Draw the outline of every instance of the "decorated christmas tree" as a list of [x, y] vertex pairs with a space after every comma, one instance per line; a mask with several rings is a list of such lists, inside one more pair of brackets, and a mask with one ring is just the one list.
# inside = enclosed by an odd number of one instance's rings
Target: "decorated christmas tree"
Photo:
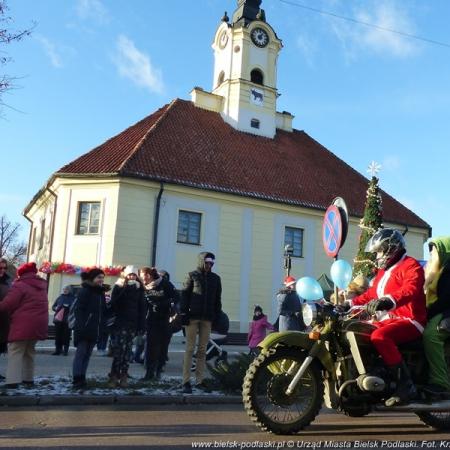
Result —
[[367, 277], [372, 277], [375, 269], [375, 254], [367, 253], [364, 251], [368, 241], [378, 229], [383, 227], [382, 218], [382, 200], [379, 187], [379, 180], [376, 176], [381, 167], [378, 163], [372, 162], [369, 167], [368, 171], [371, 175], [371, 179], [367, 190], [365, 207], [363, 217], [360, 221], [359, 227], [361, 228], [361, 233], [359, 241], [359, 250], [354, 262], [354, 276], [361, 273]]

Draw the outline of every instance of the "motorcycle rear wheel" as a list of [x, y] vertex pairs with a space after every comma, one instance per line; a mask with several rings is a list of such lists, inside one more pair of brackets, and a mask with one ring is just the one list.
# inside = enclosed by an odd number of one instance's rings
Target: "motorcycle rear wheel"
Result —
[[[276, 434], [293, 434], [301, 430], [312, 422], [319, 412], [322, 405], [324, 389], [320, 368], [316, 361], [312, 361], [301, 378], [294, 392], [289, 396], [285, 394], [285, 390], [307, 356], [298, 349], [283, 347], [276, 347], [268, 350], [264, 350], [254, 359], [245, 376], [243, 384], [243, 401], [245, 409], [252, 421], [256, 423], [261, 429]], [[294, 364], [295, 369], [291, 376], [286, 372]]]
[[437, 412], [420, 412], [416, 413], [420, 420], [427, 425], [436, 429], [437, 430], [450, 430], [450, 412], [441, 412], [435, 411]]

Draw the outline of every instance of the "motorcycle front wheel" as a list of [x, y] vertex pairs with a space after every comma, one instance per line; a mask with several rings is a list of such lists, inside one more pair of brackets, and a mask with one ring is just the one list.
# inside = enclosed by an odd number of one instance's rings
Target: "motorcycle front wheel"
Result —
[[287, 396], [286, 390], [293, 378], [304, 361], [306, 354], [297, 349], [281, 347], [271, 349], [262, 351], [253, 361], [246, 373], [243, 384], [243, 401], [245, 409], [250, 417], [261, 429], [277, 434], [293, 434], [301, 430], [312, 422], [318, 414], [322, 404], [324, 388], [320, 369], [316, 361], [312, 361], [299, 381], [293, 393]]

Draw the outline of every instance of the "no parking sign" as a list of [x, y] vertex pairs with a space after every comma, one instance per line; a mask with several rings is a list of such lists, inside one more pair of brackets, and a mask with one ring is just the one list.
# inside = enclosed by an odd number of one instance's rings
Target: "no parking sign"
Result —
[[347, 208], [343, 199], [338, 196], [333, 202], [333, 203], [326, 211], [323, 222], [322, 239], [325, 252], [329, 257], [336, 258], [345, 241], [348, 229], [348, 217]]

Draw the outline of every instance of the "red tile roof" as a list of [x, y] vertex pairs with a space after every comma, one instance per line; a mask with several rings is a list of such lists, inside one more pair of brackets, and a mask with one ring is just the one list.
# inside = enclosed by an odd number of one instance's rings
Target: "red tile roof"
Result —
[[[323, 210], [327, 208], [333, 198], [339, 195], [345, 199], [351, 216], [362, 216], [365, 203], [368, 180], [304, 132], [296, 130], [292, 132], [278, 130], [274, 140], [238, 131], [225, 123], [219, 114], [196, 107], [189, 101], [177, 99], [59, 170], [55, 175], [114, 174], [129, 177], [136, 177], [256, 198]], [[414, 213], [383, 191], [383, 211], [384, 221], [430, 229], [429, 225]]]

